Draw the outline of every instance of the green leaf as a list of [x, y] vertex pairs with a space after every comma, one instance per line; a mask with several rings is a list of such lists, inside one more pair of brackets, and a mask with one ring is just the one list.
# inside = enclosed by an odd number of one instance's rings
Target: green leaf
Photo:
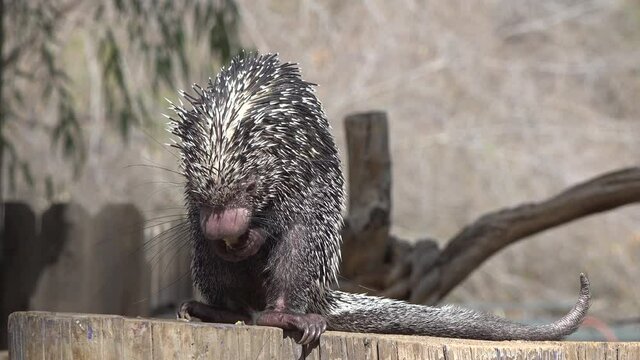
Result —
[[[0, 85], [5, 91], [2, 98], [4, 115], [0, 120], [0, 145], [5, 148], [9, 158], [6, 169], [15, 185], [15, 176], [23, 177], [27, 183], [35, 183], [28, 161], [20, 161], [9, 139], [1, 138], [8, 119], [15, 119], [22, 115], [27, 104], [35, 99], [52, 105], [56, 118], [52, 127], [44, 126], [49, 132], [52, 147], [62, 151], [62, 156], [73, 162], [74, 171], [82, 164], [84, 153], [80, 111], [84, 111], [86, 98], [73, 81], [77, 76], [77, 69], [71, 69], [62, 56], [68, 53], [68, 40], [65, 36], [89, 31], [97, 37], [96, 54], [100, 68], [103, 101], [111, 126], [126, 140], [134, 126], [148, 126], [151, 116], [147, 105], [169, 88], [173, 91], [176, 83], [183, 82], [193, 74], [192, 50], [206, 50], [205, 56], [218, 59], [210, 63], [225, 63], [241, 49], [238, 38], [239, 15], [234, 0], [205, 1], [197, 0], [113, 0], [108, 2], [83, 3], [83, 10], [88, 10], [88, 21], [68, 21], [67, 9], [77, 9], [75, 2], [19, 1], [5, 1], [6, 26], [18, 24], [20, 30], [11, 34], [19, 47], [6, 49], [1, 64], [5, 83]], [[134, 62], [144, 58], [147, 71], [146, 88], [132, 82], [125, 71], [125, 60]], [[47, 178], [45, 188], [48, 197], [52, 198], [54, 193], [53, 179]], [[70, 28], [79, 25], [87, 28]], [[21, 85], [13, 86], [13, 80]]]

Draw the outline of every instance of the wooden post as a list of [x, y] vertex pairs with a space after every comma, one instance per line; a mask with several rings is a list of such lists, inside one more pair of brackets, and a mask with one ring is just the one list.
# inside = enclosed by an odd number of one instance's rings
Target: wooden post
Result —
[[349, 211], [343, 236], [343, 245], [342, 249], [343, 261], [341, 274], [347, 277], [355, 277], [360, 274], [370, 274], [372, 270], [379, 269], [386, 253], [389, 239], [391, 204], [391, 165], [388, 138], [387, 118], [385, 112], [371, 112], [351, 115], [346, 118], [345, 122], [348, 152], [348, 181]]
[[9, 319], [10, 334], [9, 351], [12, 360], [39, 359], [97, 359], [252, 359], [321, 359], [325, 360], [342, 359], [454, 359], [462, 360], [481, 359], [603, 359], [616, 360], [640, 358], [640, 342], [568, 342], [482, 341], [428, 337], [328, 332], [322, 335], [319, 344], [303, 347], [294, 343], [290, 337], [284, 337], [281, 329], [265, 327], [201, 323], [197, 322], [188, 323], [171, 320], [137, 319], [105, 315], [51, 313], [41, 312], [19, 312], [11, 315]]

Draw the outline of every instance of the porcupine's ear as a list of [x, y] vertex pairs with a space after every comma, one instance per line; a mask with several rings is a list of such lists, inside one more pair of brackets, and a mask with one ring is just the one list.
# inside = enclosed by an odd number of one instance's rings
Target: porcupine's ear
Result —
[[244, 189], [247, 194], [251, 194], [250, 195], [255, 193], [257, 189], [257, 181], [253, 180], [249, 180], [245, 185], [245, 189]]

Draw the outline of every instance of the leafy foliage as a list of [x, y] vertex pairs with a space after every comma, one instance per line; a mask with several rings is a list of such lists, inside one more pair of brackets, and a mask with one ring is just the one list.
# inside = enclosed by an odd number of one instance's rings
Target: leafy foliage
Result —
[[[234, 0], [199, 1], [195, 0], [130, 0], [94, 1], [2, 0], [0, 43], [2, 58], [0, 73], [1, 102], [0, 110], [0, 177], [5, 179], [5, 171], [12, 189], [19, 174], [29, 184], [35, 183], [28, 162], [21, 158], [8, 131], [13, 127], [28, 125], [43, 128], [49, 133], [52, 146], [73, 163], [77, 174], [83, 162], [85, 150], [83, 143], [82, 124], [86, 121], [79, 104], [85, 102], [68, 73], [62, 51], [75, 32], [88, 32], [96, 43], [95, 52], [100, 68], [101, 94], [106, 114], [112, 126], [126, 139], [132, 127], [141, 125], [149, 118], [148, 105], [151, 96], [157, 96], [163, 88], [175, 88], [177, 79], [186, 79], [191, 71], [188, 54], [196, 44], [204, 44], [197, 49], [205, 55], [223, 64], [241, 50], [237, 34], [239, 15]], [[55, 120], [53, 125], [29, 117], [29, 106], [47, 106]], [[141, 84], [128, 76], [131, 63], [143, 64], [148, 82]], [[52, 188], [50, 177], [46, 183], [48, 191]]]

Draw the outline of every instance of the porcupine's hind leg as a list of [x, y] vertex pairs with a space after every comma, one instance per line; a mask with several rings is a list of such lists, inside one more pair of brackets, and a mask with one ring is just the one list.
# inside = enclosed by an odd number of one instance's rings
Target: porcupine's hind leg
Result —
[[178, 309], [177, 314], [177, 319], [189, 321], [193, 317], [197, 318], [204, 322], [227, 323], [235, 323], [239, 321], [243, 321], [246, 323], [251, 323], [251, 316], [247, 314], [217, 308], [213, 306], [194, 300], [190, 300], [182, 303]]
[[269, 270], [266, 288], [266, 307], [264, 311], [255, 314], [255, 324], [260, 325], [277, 327], [288, 330], [296, 330], [302, 333], [299, 343], [307, 344], [317, 341], [326, 328], [327, 324], [323, 316], [318, 314], [308, 313], [311, 301], [316, 298], [319, 290], [316, 282], [321, 271], [318, 256], [314, 254], [313, 239], [309, 224], [296, 224], [288, 229], [274, 246], [267, 266]]

